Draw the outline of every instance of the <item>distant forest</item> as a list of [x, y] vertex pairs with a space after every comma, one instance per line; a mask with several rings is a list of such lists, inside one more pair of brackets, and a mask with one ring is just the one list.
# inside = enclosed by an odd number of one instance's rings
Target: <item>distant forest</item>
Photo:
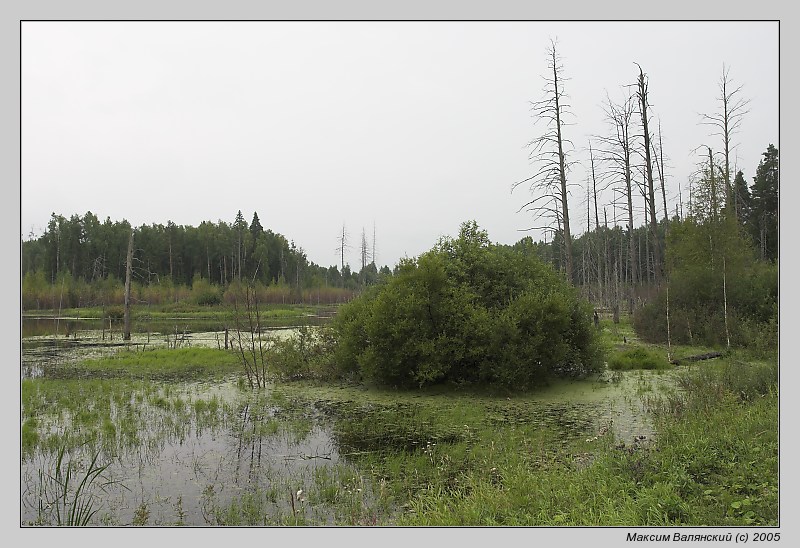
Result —
[[[266, 291], [266, 300], [285, 302], [342, 302], [350, 299], [362, 289], [392, 275], [392, 268], [376, 266], [371, 259], [371, 247], [363, 231], [359, 250], [362, 268], [355, 272], [347, 263], [325, 267], [310, 261], [303, 249], [285, 236], [263, 227], [256, 211], [248, 223], [240, 210], [232, 222], [203, 222], [198, 226], [178, 225], [172, 222], [134, 227], [127, 221], [100, 220], [93, 212], [67, 217], [53, 213], [42, 236], [21, 242], [22, 305], [24, 309], [90, 306], [120, 300], [125, 275], [128, 240], [134, 230], [133, 278], [140, 300], [155, 302], [185, 298], [193, 287], [216, 287], [221, 300], [227, 287], [234, 282], [255, 282]], [[609, 224], [606, 211], [601, 214], [587, 206], [585, 233], [572, 241], [573, 282], [595, 305], [611, 307], [628, 299], [632, 311], [636, 300], [646, 300], [657, 288], [652, 236], [646, 224], [634, 229]], [[748, 186], [740, 170], [733, 181], [739, 229], [761, 262], [774, 263], [778, 257], [778, 150], [770, 144], [756, 171], [752, 184]], [[702, 179], [682, 216], [678, 210], [671, 219], [661, 218], [656, 235], [660, 249], [669, 250], [668, 232], [670, 227], [710, 220], [704, 208], [709, 202]], [[556, 230], [550, 242], [536, 241], [527, 236], [509, 247], [526, 254], [536, 254], [559, 271], [567, 272], [563, 233]], [[711, 214], [724, 216], [724, 197]], [[346, 234], [340, 234], [340, 243], [349, 248]], [[98, 287], [106, 287], [101, 297]]]

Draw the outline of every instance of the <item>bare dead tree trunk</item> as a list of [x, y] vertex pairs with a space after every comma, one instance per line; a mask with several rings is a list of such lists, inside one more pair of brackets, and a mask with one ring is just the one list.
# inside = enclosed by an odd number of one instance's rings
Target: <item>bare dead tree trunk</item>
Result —
[[643, 131], [643, 143], [645, 162], [647, 190], [649, 201], [650, 232], [653, 245], [653, 267], [656, 283], [660, 282], [660, 271], [661, 267], [660, 246], [658, 239], [658, 227], [655, 210], [655, 197], [652, 164], [650, 151], [651, 147], [648, 119], [648, 83], [640, 65], [639, 67], [640, 73], [638, 79], [637, 95], [639, 102], [639, 106]]
[[716, 181], [714, 175], [714, 169], [713, 154], [711, 148], [708, 147], [709, 165], [709, 175], [711, 199], [711, 219], [715, 222], [718, 218], [719, 206], [717, 198], [717, 194]]
[[574, 283], [573, 275], [572, 242], [568, 205], [568, 193], [567, 172], [570, 166], [564, 144], [573, 145], [563, 135], [563, 128], [566, 124], [562, 116], [568, 112], [561, 74], [563, 69], [556, 48], [555, 42], [551, 40], [551, 44], [547, 51], [548, 69], [552, 72], [552, 76], [545, 77], [544, 96], [539, 101], [531, 102], [531, 110], [537, 123], [543, 119], [547, 127], [545, 133], [529, 142], [528, 146], [531, 150], [529, 157], [537, 166], [536, 174], [512, 185], [512, 192], [520, 184], [530, 182], [529, 189], [535, 197], [520, 208], [534, 213], [534, 219], [548, 218], [548, 227], [532, 226], [529, 230], [539, 229], [552, 230], [553, 220], [557, 224], [562, 235], [562, 244], [564, 248], [564, 264], [566, 268], [566, 276], [570, 283]]
[[561, 112], [559, 86], [558, 82], [559, 70], [555, 45], [553, 43], [551, 52], [553, 75], [554, 92], [553, 97], [555, 105], [555, 115], [559, 163], [560, 193], [559, 200], [561, 204], [563, 225], [563, 235], [566, 257], [567, 278], [571, 284], [573, 281], [572, 247], [567, 196], [566, 165], [565, 155], [563, 145]]
[[746, 107], [749, 103], [749, 99], [744, 99], [738, 96], [743, 86], [733, 87], [729, 75], [729, 69], [723, 65], [722, 72], [719, 84], [720, 95], [717, 99], [721, 104], [721, 112], [710, 114], [701, 114], [701, 123], [716, 128], [712, 135], [722, 137], [724, 160], [723, 177], [725, 186], [726, 204], [726, 211], [731, 212], [738, 217], [740, 213], [738, 209], [739, 205], [735, 199], [730, 176], [730, 153], [735, 146], [732, 146], [732, 136], [738, 131], [744, 116], [749, 112]]
[[[600, 238], [600, 231], [598, 205], [597, 194], [597, 180], [595, 168], [595, 161], [591, 141], [590, 139], [589, 147], [591, 166], [592, 188], [592, 193], [594, 205], [595, 227], [595, 239]], [[603, 270], [604, 262], [601, 258], [601, 251], [605, 252], [605, 247], [600, 245], [600, 242], [595, 242], [597, 250], [597, 272], [598, 290], [601, 303], [603, 299]]]
[[[627, 198], [627, 229], [628, 255], [627, 268], [622, 268], [620, 274], [625, 276], [626, 282], [630, 282], [627, 300], [629, 314], [633, 314], [634, 306], [634, 298], [633, 291], [638, 279], [636, 248], [634, 236], [633, 182], [631, 157], [632, 153], [632, 137], [630, 131], [634, 109], [634, 97], [629, 94], [621, 104], [615, 104], [607, 95], [605, 110], [607, 120], [611, 126], [609, 135], [598, 137], [602, 144], [601, 153], [601, 159], [611, 168], [606, 176], [611, 178], [614, 184], [622, 183], [624, 187], [615, 189]], [[614, 202], [615, 208], [614, 218], [616, 219], [616, 202]], [[619, 264], [624, 266], [620, 256]]]
[[125, 289], [124, 300], [124, 325], [123, 340], [128, 341], [131, 339], [130, 328], [130, 294], [131, 282], [132, 260], [133, 252], [134, 232], [132, 228], [130, 235], [127, 252]]
[[669, 221], [665, 188], [665, 174], [661, 128], [661, 122], [659, 118], [658, 130], [659, 144], [659, 153], [656, 159], [656, 165], [658, 172], [661, 185], [664, 216], [664, 220], [667, 225]]
[[667, 353], [667, 357], [668, 361], [672, 361], [671, 350], [671, 341], [670, 326], [669, 303], [669, 284], [667, 284], [665, 289], [666, 293], [666, 312], [667, 334], [667, 346], [668, 350]]
[[723, 256], [723, 293], [724, 315], [724, 320], [726, 336], [726, 344], [728, 349], [730, 349], [730, 335], [728, 322], [727, 301], [726, 273], [726, 262], [724, 254]]
[[373, 234], [372, 251], [371, 256], [372, 260], [376, 265], [377, 268], [377, 260], [376, 239], [376, 226], [374, 221], [373, 223]]
[[350, 248], [348, 241], [348, 237], [346, 229], [344, 222], [342, 226], [341, 236], [336, 240], [340, 243], [336, 250], [341, 252], [341, 267], [342, 281], [344, 282], [343, 276], [345, 263], [344, 258], [345, 250]]
[[362, 272], [366, 267], [369, 260], [369, 247], [365, 230], [362, 226], [361, 251], [361, 266]]

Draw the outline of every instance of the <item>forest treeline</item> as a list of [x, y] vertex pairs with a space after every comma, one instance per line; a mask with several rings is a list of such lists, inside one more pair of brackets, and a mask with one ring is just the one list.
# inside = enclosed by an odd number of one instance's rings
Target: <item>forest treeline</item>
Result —
[[134, 299], [152, 304], [193, 299], [199, 304], [214, 304], [225, 300], [227, 287], [239, 282], [255, 283], [264, 302], [292, 303], [309, 302], [335, 303], [349, 300], [359, 288], [375, 283], [381, 277], [392, 273], [386, 265], [379, 270], [373, 261], [363, 265], [360, 271], [354, 273], [348, 265], [323, 267], [309, 260], [304, 250], [283, 235], [263, 228], [256, 211], [249, 225], [239, 210], [233, 222], [202, 222], [199, 226], [179, 225], [171, 222], [133, 227], [127, 220], [113, 221], [108, 217], [102, 223], [93, 212], [67, 217], [53, 212], [43, 235], [21, 242], [22, 309], [47, 309], [122, 303], [128, 241], [133, 229], [134, 235], [132, 278]]
[[[297, 303], [344, 303], [366, 287], [394, 274], [386, 265], [379, 270], [371, 261], [355, 273], [348, 265], [323, 267], [309, 260], [304, 250], [286, 237], [262, 226], [256, 211], [248, 224], [239, 210], [233, 222], [202, 222], [198, 227], [172, 223], [144, 225], [135, 228], [133, 263], [134, 299], [154, 304], [191, 300], [203, 305], [226, 301], [226, 288], [239, 280], [257, 281], [262, 302]], [[93, 212], [67, 217], [53, 213], [42, 236], [21, 242], [22, 309], [48, 309], [122, 303], [128, 240], [133, 228], [128, 221], [99, 220]], [[572, 241], [573, 284], [579, 287], [585, 297], [599, 307], [628, 306], [631, 312], [656, 299], [662, 285], [656, 283], [652, 237], [647, 225], [630, 229], [609, 223], [606, 215], [604, 220]], [[738, 211], [733, 229], [764, 272], [771, 272], [777, 289], [779, 152], [773, 145], [767, 147], [749, 186], [740, 170], [734, 180]], [[657, 238], [669, 261], [680, 260], [674, 250], [695, 231], [727, 217], [723, 185], [713, 188], [710, 171], [697, 180], [685, 215], [659, 219]], [[525, 254], [534, 254], [562, 272], [566, 269], [562, 231], [556, 231], [549, 243], [526, 237], [507, 247]], [[711, 268], [710, 250], [700, 250], [696, 260], [699, 266]]]

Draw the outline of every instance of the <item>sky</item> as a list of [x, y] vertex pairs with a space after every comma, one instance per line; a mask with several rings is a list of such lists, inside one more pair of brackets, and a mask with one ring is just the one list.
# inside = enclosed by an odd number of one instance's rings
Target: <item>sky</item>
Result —
[[[21, 236], [42, 235], [52, 212], [68, 217], [90, 211], [100, 218], [141, 224], [199, 225], [203, 220], [232, 222], [240, 209], [249, 223], [256, 211], [262, 225], [293, 240], [317, 265], [339, 264], [338, 239], [344, 225], [351, 244], [344, 261], [358, 266], [362, 230], [376, 251], [376, 264], [393, 266], [402, 257], [414, 257], [431, 248], [441, 236], [456, 236], [461, 222], [474, 219], [494, 242], [511, 244], [523, 237], [544, 238], [522, 206], [533, 197], [524, 184], [511, 191], [512, 184], [535, 173], [527, 144], [546, 130], [531, 116], [530, 103], [542, 97], [550, 40], [556, 41], [571, 112], [563, 135], [571, 141], [570, 212], [574, 237], [585, 231], [589, 139], [609, 132], [602, 107], [607, 95], [619, 102], [638, 75], [637, 62], [648, 76], [653, 130], [661, 123], [669, 212], [673, 215], [680, 194], [688, 202], [688, 182], [703, 157], [693, 150], [706, 145], [721, 151], [722, 140], [700, 122], [700, 113], [718, 114], [723, 65], [749, 108], [735, 137], [734, 161], [750, 184], [766, 146], [778, 143], [779, 23], [775, 22], [27, 22], [21, 29]], [[612, 192], [599, 197], [613, 223]]]

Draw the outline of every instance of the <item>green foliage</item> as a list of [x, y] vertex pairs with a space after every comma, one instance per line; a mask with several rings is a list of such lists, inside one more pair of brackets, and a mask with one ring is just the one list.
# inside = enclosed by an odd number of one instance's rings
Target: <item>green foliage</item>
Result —
[[284, 339], [274, 340], [269, 350], [269, 361], [272, 374], [280, 378], [289, 380], [306, 379], [332, 379], [340, 376], [340, 372], [337, 368], [333, 358], [336, 342], [330, 327], [312, 328], [304, 325], [297, 330], [297, 335]]
[[408, 387], [444, 382], [480, 382], [522, 389], [544, 381], [551, 375], [578, 377], [599, 369], [600, 353], [591, 324], [591, 312], [564, 280], [532, 254], [525, 254], [491, 244], [486, 234], [472, 222], [463, 224], [458, 239], [443, 238], [432, 250], [417, 258], [402, 260], [391, 279], [342, 308], [334, 321], [334, 328], [338, 339], [337, 360], [345, 371], [359, 372], [366, 379], [380, 384]]
[[[431, 451], [431, 460], [418, 459], [413, 475], [403, 468], [409, 478], [420, 477], [423, 484], [409, 498], [411, 511], [401, 514], [396, 524], [407, 526], [490, 526], [507, 525], [530, 526], [775, 526], [778, 521], [778, 402], [776, 394], [777, 367], [733, 363], [720, 369], [703, 368], [687, 375], [679, 393], [665, 398], [659, 414], [659, 436], [652, 445], [608, 439], [593, 448], [589, 465], [575, 465], [577, 447], [571, 446], [564, 451], [543, 451], [538, 433], [507, 430], [493, 434], [482, 429], [475, 432], [477, 437], [464, 458], [460, 457], [461, 444], [440, 444]], [[669, 398], [679, 397], [684, 406], [671, 405]], [[737, 392], [748, 393], [747, 399], [736, 397]], [[389, 477], [398, 477], [391, 471], [384, 472]]]
[[[198, 227], [177, 225], [171, 221], [132, 228], [128, 221], [112, 222], [110, 218], [101, 223], [91, 211], [82, 216], [73, 215], [69, 218], [53, 213], [44, 234], [22, 242], [23, 309], [49, 309], [122, 303], [121, 281], [109, 286], [104, 283], [109, 280], [124, 280], [128, 240], [132, 229], [136, 232], [133, 279], [135, 299], [153, 304], [186, 300], [208, 305], [215, 304], [226, 286], [235, 281], [252, 280], [266, 285], [283, 285], [287, 291], [272, 302], [321, 302], [336, 303], [349, 300], [355, 290], [380, 281], [376, 264], [359, 273], [340, 271], [334, 266], [326, 268], [309, 261], [303, 249], [284, 236], [262, 226], [256, 212], [249, 226], [239, 210], [232, 223], [202, 221]], [[202, 291], [190, 289], [199, 276], [211, 284]]]
[[778, 239], [779, 217], [779, 166], [780, 166], [778, 149], [771, 144], [764, 153], [757, 169], [752, 188], [749, 211], [745, 219], [746, 224], [761, 257], [770, 260], [777, 260], [779, 250]]
[[[732, 347], [750, 347], [762, 353], [769, 350], [765, 343], [776, 343], [778, 312], [778, 268], [776, 264], [758, 261], [746, 235], [732, 216], [724, 216], [719, 219], [700, 222], [693, 218], [670, 224], [667, 253], [669, 278], [669, 295], [670, 333], [673, 343], [684, 344], [726, 345], [725, 305], [727, 300], [727, 327]], [[634, 326], [638, 335], [644, 340], [651, 342], [666, 342], [667, 326], [666, 312], [667, 292], [665, 287], [653, 301], [635, 312]]]
[[664, 355], [653, 350], [648, 349], [644, 347], [636, 347], [613, 355], [608, 362], [609, 368], [613, 370], [625, 370], [640, 369], [657, 370], [670, 368], [671, 366]]
[[211, 284], [209, 280], [202, 278], [199, 273], [194, 276], [192, 284], [192, 291], [193, 299], [198, 305], [205, 306], [210, 306], [220, 304], [222, 300], [219, 287]]

